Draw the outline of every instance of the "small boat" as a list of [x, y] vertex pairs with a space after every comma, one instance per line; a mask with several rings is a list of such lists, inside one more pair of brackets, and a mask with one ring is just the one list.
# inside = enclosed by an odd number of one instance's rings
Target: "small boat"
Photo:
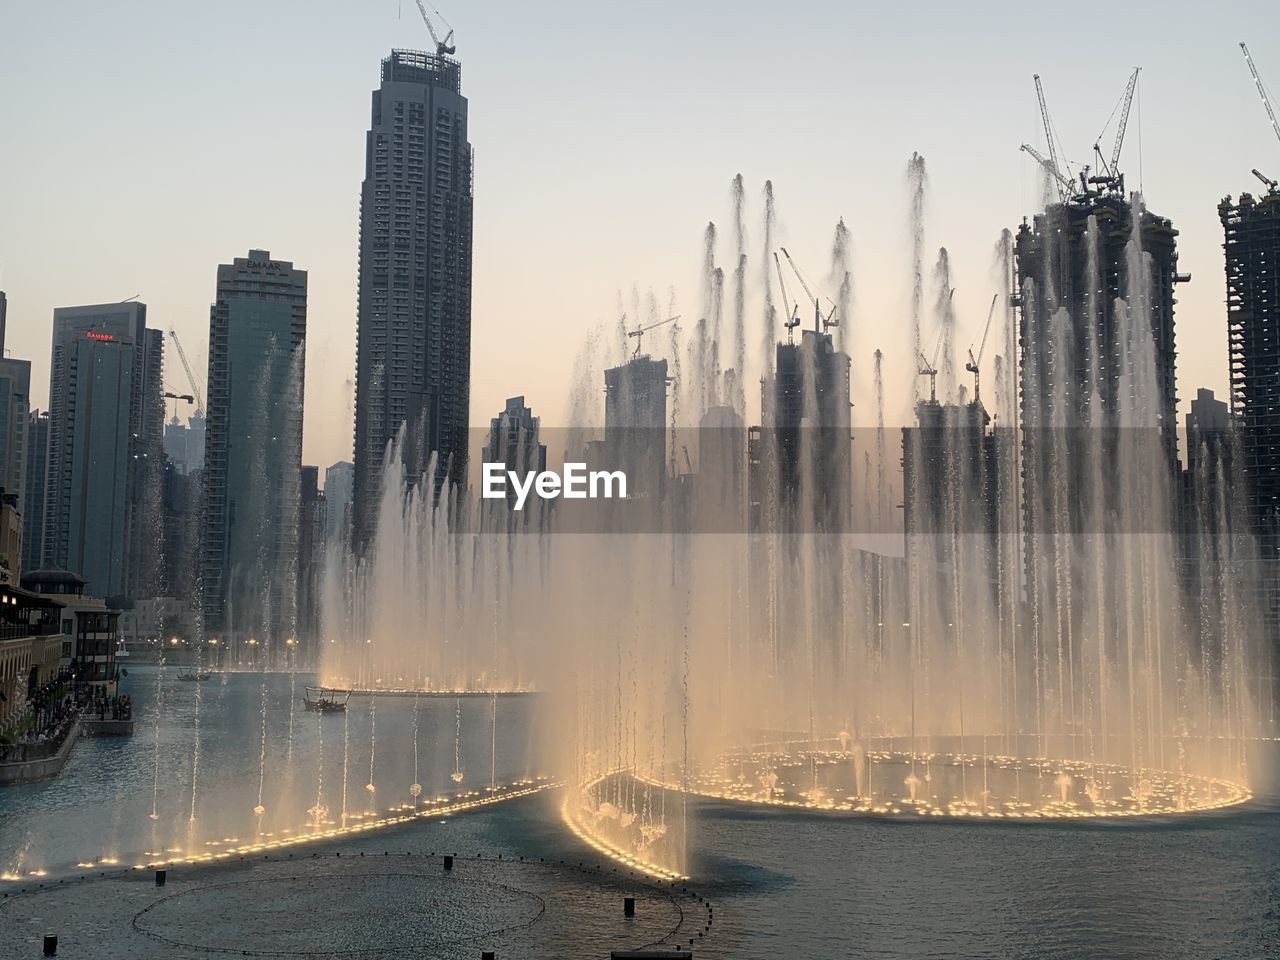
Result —
[[350, 692], [327, 688], [306, 686], [304, 697], [304, 706], [307, 710], [321, 713], [342, 712], [346, 710]]
[[212, 673], [200, 671], [202, 672], [189, 672], [178, 675], [177, 679], [181, 681], [192, 682], [200, 682], [207, 681], [212, 678]]

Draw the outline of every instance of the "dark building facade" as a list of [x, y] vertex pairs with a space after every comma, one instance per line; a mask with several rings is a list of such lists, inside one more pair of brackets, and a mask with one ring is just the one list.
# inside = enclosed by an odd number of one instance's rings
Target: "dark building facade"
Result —
[[831, 533], [847, 531], [852, 507], [852, 463], [850, 357], [836, 348], [829, 333], [805, 330], [799, 343], [777, 343], [774, 379], [765, 383], [763, 419], [766, 458], [771, 451], [775, 457], [776, 496], [784, 512], [794, 513], [805, 496], [812, 498], [810, 518], [792, 518], [801, 530], [812, 524]]
[[87, 580], [86, 593], [109, 598], [126, 594], [138, 575], [130, 573], [131, 539], [149, 526], [143, 514], [150, 504], [140, 496], [142, 469], [152, 438], [159, 435], [163, 420], [162, 388], [156, 380], [161, 365], [155, 351], [156, 336], [146, 329], [146, 306], [140, 302], [128, 302], [56, 309], [54, 314], [49, 403], [49, 424], [41, 566], [72, 571]]
[[[1098, 456], [1109, 463], [1122, 443], [1131, 462], [1164, 463], [1171, 509], [1175, 497], [1177, 440], [1174, 317], [1175, 285], [1186, 278], [1177, 273], [1176, 231], [1168, 220], [1150, 213], [1123, 194], [1121, 185], [1089, 192], [1052, 206], [1018, 229], [1015, 240], [1018, 322], [1023, 527], [1028, 580], [1049, 561], [1042, 554], [1045, 531], [1056, 530], [1084, 530], [1094, 502], [1088, 491]], [[1135, 417], [1128, 389], [1145, 371], [1144, 342], [1147, 335], [1154, 358], [1155, 409]], [[1149, 329], [1128, 334], [1122, 297], [1137, 324], [1149, 323]], [[1134, 423], [1142, 429], [1120, 429]]]
[[319, 467], [304, 465], [301, 469], [301, 497], [298, 544], [298, 584], [297, 588], [298, 628], [296, 632], [297, 656], [301, 664], [311, 666], [318, 662], [321, 627], [321, 590], [326, 548], [326, 495], [319, 485]]
[[45, 508], [45, 484], [49, 439], [49, 412], [32, 411], [29, 416], [26, 440], [22, 564], [23, 570], [35, 570], [41, 565]]
[[658, 501], [665, 497], [667, 488], [667, 393], [669, 382], [667, 359], [655, 359], [647, 355], [638, 355], [621, 365], [605, 370], [605, 428], [603, 444], [592, 453], [593, 464], [622, 470], [628, 478], [628, 498]]
[[1242, 193], [1237, 203], [1225, 198], [1218, 207], [1223, 228], [1227, 295], [1228, 352], [1230, 368], [1230, 406], [1240, 434], [1239, 466], [1245, 481], [1245, 502], [1250, 525], [1258, 541], [1266, 623], [1273, 637], [1280, 636], [1280, 190], [1272, 188], [1261, 198]]
[[467, 102], [461, 92], [461, 64], [447, 56], [395, 49], [382, 63], [381, 87], [373, 92], [361, 200], [354, 464], [353, 538], [359, 550], [373, 533], [387, 447], [403, 432], [402, 461], [411, 483], [424, 476], [434, 452], [439, 460], [432, 482], [466, 484], [470, 369], [473, 159], [467, 136]]
[[216, 299], [210, 310], [209, 367], [204, 486], [202, 586], [204, 631], [215, 638], [225, 633], [227, 656], [255, 662], [280, 654], [297, 629], [297, 587], [305, 347], [308, 275], [290, 262], [272, 259], [268, 251], [250, 250], [248, 257], [218, 266]]

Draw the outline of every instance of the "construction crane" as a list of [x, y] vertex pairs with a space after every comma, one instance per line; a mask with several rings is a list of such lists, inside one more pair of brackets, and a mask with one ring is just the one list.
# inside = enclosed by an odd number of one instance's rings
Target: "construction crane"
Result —
[[198, 412], [203, 418], [206, 414], [205, 406], [202, 398], [203, 390], [194, 373], [178, 337], [175, 329], [170, 327], [169, 334], [175, 346], [189, 382]]
[[814, 303], [814, 314], [815, 332], [825, 332], [831, 327], [839, 325], [839, 319], [836, 315], [838, 305], [829, 297], [825, 298], [831, 303], [831, 309], [827, 315], [823, 315], [819, 298], [810, 288], [798, 266], [785, 247], [780, 247], [783, 253], [809, 299]]
[[436, 54], [441, 55], [453, 55], [456, 51], [456, 46], [450, 43], [454, 35], [454, 31], [438, 10], [434, 11], [444, 25], [448, 28], [448, 32], [444, 39], [440, 39], [430, 18], [423, 0], [415, 0], [423, 20], [426, 25], [432, 39], [436, 46]]
[[171, 399], [175, 401], [173, 415], [174, 422], [177, 422], [177, 401], [184, 401], [189, 404], [194, 404], [195, 400], [194, 396], [189, 394], [181, 394], [165, 391], [162, 395], [167, 399]]
[[980, 347], [977, 357], [975, 358], [971, 345], [968, 351], [969, 361], [965, 365], [965, 369], [974, 375], [974, 404], [980, 402], [980, 364], [984, 354], [994, 313], [999, 297], [998, 293], [993, 296]]
[[680, 315], [677, 315], [645, 326], [637, 324], [636, 329], [627, 332], [627, 337], [636, 339], [636, 347], [632, 357], [634, 359], [639, 357], [641, 350], [643, 334], [647, 332], [680, 319]]
[[[798, 308], [798, 303], [794, 301], [784, 325], [788, 332], [788, 343], [793, 343], [793, 331], [800, 323]], [[775, 266], [781, 292], [783, 307], [789, 301], [783, 273], [777, 252], [774, 252]]]
[[[1280, 121], [1278, 121], [1265, 86], [1256, 67], [1246, 44], [1241, 41], [1240, 46], [1272, 128], [1278, 138], [1280, 138]], [[1274, 192], [1280, 189], [1279, 183], [1263, 174], [1255, 167], [1251, 172], [1268, 187], [1269, 191]]]
[[[1048, 152], [1048, 158], [1039, 157], [1034, 151], [1028, 151], [1037, 157], [1042, 166], [1050, 173], [1057, 185], [1061, 200], [1065, 204], [1070, 198], [1073, 188], [1072, 180], [1063, 172], [1058, 153], [1055, 134], [1049, 114], [1040, 76], [1037, 74], [1033, 76]], [[1024, 145], [1023, 150], [1029, 149]]]
[[1118, 107], [1119, 117], [1116, 136], [1109, 162], [1102, 152], [1100, 143], [1102, 135], [1101, 131], [1095, 142], [1094, 149], [1105, 176], [1096, 176], [1090, 179], [1090, 183], [1109, 185], [1114, 185], [1121, 182], [1118, 166], [1141, 67], [1134, 70], [1129, 79], [1124, 93]]
[[1074, 189], [1074, 183], [1064, 176], [1052, 160], [1044, 156], [1035, 148], [1027, 144], [1022, 144], [1021, 150], [1031, 155], [1046, 172], [1054, 183], [1060, 197], [1065, 203]]
[[1265, 86], [1257, 70], [1246, 43], [1241, 42], [1240, 47], [1243, 53], [1251, 75], [1259, 94], [1273, 130], [1280, 139], [1280, 124], [1272, 106]]
[[930, 403], [936, 403], [936, 379], [938, 372], [936, 365], [930, 363], [924, 355], [922, 351], [918, 351], [918, 355], [919, 365], [917, 374], [921, 376], [928, 376], [930, 379]]

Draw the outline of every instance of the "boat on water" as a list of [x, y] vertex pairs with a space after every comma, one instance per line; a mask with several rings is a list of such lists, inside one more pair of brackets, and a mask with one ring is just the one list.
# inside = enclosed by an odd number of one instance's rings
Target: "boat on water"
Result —
[[200, 671], [196, 672], [189, 672], [178, 675], [177, 679], [181, 681], [192, 682], [202, 682], [211, 679], [213, 675], [209, 672]]
[[328, 688], [307, 686], [303, 698], [304, 706], [307, 710], [321, 713], [342, 712], [346, 710], [350, 692]]

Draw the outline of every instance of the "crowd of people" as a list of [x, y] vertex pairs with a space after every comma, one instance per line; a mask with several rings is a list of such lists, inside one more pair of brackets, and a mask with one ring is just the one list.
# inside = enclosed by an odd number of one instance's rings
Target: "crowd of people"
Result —
[[80, 718], [102, 720], [132, 720], [132, 698], [126, 694], [109, 694], [105, 687], [69, 683], [65, 676], [39, 689], [31, 700], [31, 723], [10, 742], [0, 742], [0, 762], [18, 762], [41, 759], [55, 754]]

